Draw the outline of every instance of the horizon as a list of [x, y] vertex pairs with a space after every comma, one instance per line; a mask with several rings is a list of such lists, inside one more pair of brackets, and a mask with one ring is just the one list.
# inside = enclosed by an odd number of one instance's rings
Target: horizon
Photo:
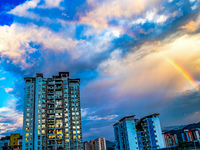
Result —
[[162, 128], [173, 126], [185, 125], [200, 122], [200, 104], [200, 23], [200, 0], [145, 0], [135, 1], [127, 0], [123, 1], [117, 0], [77, 0], [73, 1], [63, 0], [56, 0], [53, 2], [49, 0], [16, 0], [0, 1], [0, 93], [1, 97], [0, 101], [0, 137], [15, 132], [22, 133], [24, 98], [24, 77], [34, 77], [37, 72], [43, 73], [44, 77], [50, 77], [64, 71], [69, 72], [69, 78], [80, 78], [80, 98], [82, 117], [83, 141], [87, 141], [99, 137], [104, 137], [110, 141], [114, 141], [114, 135], [113, 124], [125, 116], [135, 115], [137, 119], [158, 112]]

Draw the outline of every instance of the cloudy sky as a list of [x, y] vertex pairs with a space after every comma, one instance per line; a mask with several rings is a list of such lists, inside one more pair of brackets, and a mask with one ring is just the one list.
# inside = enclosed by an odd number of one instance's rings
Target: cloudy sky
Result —
[[83, 136], [84, 140], [88, 140], [98, 137], [106, 137], [106, 139], [113, 141], [114, 137], [112, 125], [121, 118], [127, 115], [135, 115], [139, 118], [152, 113], [160, 113], [162, 127], [192, 123], [200, 121], [200, 94], [198, 88], [200, 80], [200, 0], [82, 0], [1, 0], [0, 5], [0, 136], [7, 135], [12, 132], [21, 132], [22, 129], [24, 77], [31, 76], [35, 76], [35, 73], [42, 72], [46, 78], [58, 74], [59, 71], [70, 71], [70, 78], [81, 78], [81, 99], [83, 130]]

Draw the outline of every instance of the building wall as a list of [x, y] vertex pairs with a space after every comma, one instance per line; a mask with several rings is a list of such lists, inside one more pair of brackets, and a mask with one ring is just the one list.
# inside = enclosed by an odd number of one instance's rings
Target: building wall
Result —
[[171, 133], [167, 133], [162, 135], [164, 136], [165, 147], [169, 147], [178, 145], [178, 141], [177, 136], [176, 134], [172, 135], [169, 134]]
[[142, 124], [143, 134], [144, 136], [143, 137], [144, 147], [148, 149], [150, 148], [152, 149], [156, 149], [157, 147], [156, 143], [156, 139], [154, 129], [153, 123], [151, 118], [146, 118], [142, 120]]
[[113, 125], [114, 129], [115, 137], [116, 149], [119, 150], [132, 150], [139, 149], [137, 133], [136, 128], [136, 123], [134, 117], [124, 117], [126, 118], [122, 119], [117, 123]]
[[106, 143], [105, 138], [98, 138], [96, 139], [88, 141], [90, 142], [85, 142], [84, 144], [85, 150], [106, 150]]
[[128, 119], [124, 122], [126, 122], [126, 127], [128, 139], [127, 143], [128, 141], [129, 149], [131, 150], [138, 149], [139, 147], [137, 138], [137, 134], [135, 122], [134, 120], [130, 120]]
[[152, 119], [155, 133], [156, 137], [157, 135], [156, 140], [156, 145], [158, 145], [157, 149], [158, 148], [164, 148], [165, 147], [164, 142], [164, 140], [162, 134], [161, 126], [160, 121], [158, 117], [153, 117]]
[[198, 128], [196, 129], [184, 130], [183, 134], [182, 132], [181, 134], [183, 142], [188, 142], [198, 140], [200, 140], [200, 129]]
[[29, 149], [33, 149], [33, 145], [34, 128], [34, 123], [33, 125], [34, 119], [34, 113], [35, 97], [35, 79], [33, 78], [26, 78], [25, 81], [24, 101], [24, 107], [23, 124], [23, 131], [22, 148], [24, 150]]
[[10, 135], [10, 146], [17, 146], [18, 144], [18, 140], [20, 137], [20, 133], [14, 133]]
[[164, 148], [165, 146], [164, 139], [162, 134], [160, 122], [158, 118], [159, 114], [154, 114], [147, 116], [139, 120], [138, 119], [134, 119], [134, 116], [130, 116], [122, 118], [121, 120], [113, 125], [114, 129], [116, 148], [118, 150], [132, 150], [141, 149], [139, 150], [148, 149], [155, 150], [160, 148]]

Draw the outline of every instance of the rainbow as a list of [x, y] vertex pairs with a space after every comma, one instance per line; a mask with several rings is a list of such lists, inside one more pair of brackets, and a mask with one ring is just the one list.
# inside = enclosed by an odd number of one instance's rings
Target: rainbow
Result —
[[178, 64], [172, 60], [166, 57], [164, 57], [168, 62], [182, 74], [187, 80], [196, 90], [200, 92], [199, 86], [198, 85], [194, 79], [189, 72]]

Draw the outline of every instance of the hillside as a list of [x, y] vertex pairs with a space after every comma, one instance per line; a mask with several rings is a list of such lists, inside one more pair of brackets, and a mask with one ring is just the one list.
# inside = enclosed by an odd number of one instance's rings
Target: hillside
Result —
[[177, 137], [180, 138], [181, 138], [181, 133], [183, 133], [185, 129], [189, 129], [200, 128], [200, 121], [199, 123], [195, 123], [187, 125], [181, 129], [177, 130], [171, 130], [163, 133], [177, 134]]

